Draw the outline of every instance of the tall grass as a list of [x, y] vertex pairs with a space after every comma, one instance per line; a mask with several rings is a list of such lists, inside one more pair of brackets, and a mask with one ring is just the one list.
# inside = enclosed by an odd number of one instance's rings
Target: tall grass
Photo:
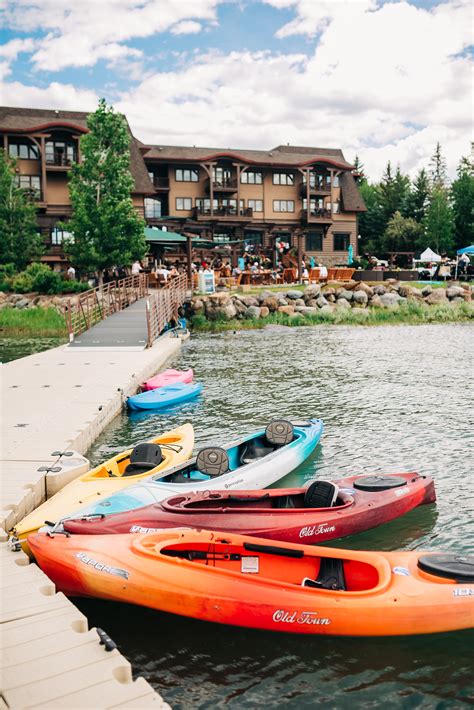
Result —
[[0, 336], [5, 337], [56, 337], [66, 336], [67, 332], [64, 317], [53, 308], [42, 308], [36, 307], [25, 309], [19, 309], [8, 307], [0, 310]]
[[283, 313], [271, 313], [267, 317], [259, 319], [238, 319], [226, 320], [222, 317], [212, 321], [207, 320], [204, 315], [197, 315], [191, 318], [191, 330], [198, 332], [209, 332], [216, 333], [230, 330], [247, 329], [261, 329], [268, 325], [282, 325], [291, 327], [327, 324], [342, 325], [365, 325], [370, 326], [379, 325], [444, 323], [466, 321], [474, 318], [474, 303], [461, 303], [430, 305], [409, 302], [396, 308], [372, 308], [362, 309], [356, 308], [338, 310], [332, 313], [318, 313], [306, 316], [298, 315], [293, 317]]

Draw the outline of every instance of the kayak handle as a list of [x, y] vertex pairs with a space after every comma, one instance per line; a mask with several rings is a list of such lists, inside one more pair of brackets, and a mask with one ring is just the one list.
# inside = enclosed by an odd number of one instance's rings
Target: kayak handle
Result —
[[182, 451], [183, 447], [177, 444], [176, 445], [166, 444], [160, 444], [160, 448], [163, 448], [168, 449], [175, 452], [175, 453], [179, 453]]
[[244, 542], [243, 546], [245, 550], [277, 555], [288, 557], [301, 558], [305, 555], [303, 550], [292, 549], [275, 546]]

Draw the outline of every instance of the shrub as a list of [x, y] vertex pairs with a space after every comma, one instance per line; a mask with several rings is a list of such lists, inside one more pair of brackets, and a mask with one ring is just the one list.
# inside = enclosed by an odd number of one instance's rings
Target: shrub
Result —
[[12, 287], [15, 292], [20, 293], [25, 293], [33, 291], [33, 279], [31, 275], [24, 271], [15, 276], [12, 281]]
[[42, 294], [46, 294], [53, 295], [59, 293], [61, 290], [63, 280], [59, 273], [55, 272], [46, 265], [39, 263], [33, 263], [28, 266], [25, 273], [30, 274], [32, 278], [32, 284], [33, 288], [31, 290], [36, 291]]

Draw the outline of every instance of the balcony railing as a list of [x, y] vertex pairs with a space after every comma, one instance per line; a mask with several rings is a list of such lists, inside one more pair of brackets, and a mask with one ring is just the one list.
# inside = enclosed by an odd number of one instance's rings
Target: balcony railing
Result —
[[66, 167], [70, 167], [77, 157], [71, 158], [61, 152], [56, 152], [53, 154], [46, 154], [45, 161], [47, 166]]
[[238, 211], [236, 207], [225, 206], [213, 208], [212, 215], [210, 207], [198, 207], [193, 208], [193, 219], [200, 219], [204, 218], [209, 219], [227, 219], [232, 220], [239, 219], [251, 219], [253, 216], [253, 208], [242, 208]]
[[158, 189], [164, 189], [168, 190], [170, 188], [169, 181], [169, 177], [154, 176], [152, 182], [155, 188]]
[[[314, 183], [315, 182], [311, 181], [310, 182], [309, 190], [310, 194], [325, 195], [331, 195], [331, 187], [330, 185]], [[307, 187], [306, 182], [303, 182], [300, 187], [300, 193], [302, 197], [306, 197], [307, 191]]]
[[[221, 191], [228, 191], [233, 192], [237, 191], [237, 181], [236, 177], [224, 178], [212, 178], [212, 184], [213, 190], [218, 192]], [[208, 178], [206, 188], [208, 193], [210, 189], [210, 180]]]
[[301, 217], [303, 221], [310, 222], [316, 222], [320, 221], [323, 222], [327, 222], [332, 220], [332, 214], [331, 209], [323, 208], [316, 208], [309, 211], [306, 209], [301, 210]]

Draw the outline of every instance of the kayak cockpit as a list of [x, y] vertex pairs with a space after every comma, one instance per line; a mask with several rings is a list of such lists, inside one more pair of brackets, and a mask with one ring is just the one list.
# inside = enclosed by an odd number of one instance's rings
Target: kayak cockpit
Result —
[[169, 465], [170, 455], [170, 450], [179, 453], [182, 449], [182, 437], [176, 436], [163, 436], [153, 442], [145, 442], [137, 444], [133, 449], [126, 451], [96, 468], [85, 475], [82, 480], [92, 480], [102, 478], [108, 478], [137, 475], [147, 473], [151, 473], [159, 466], [162, 468]]
[[377, 591], [388, 583], [390, 576], [390, 569], [383, 557], [372, 560], [364, 559], [364, 553], [360, 554], [347, 551], [328, 550], [326, 555], [322, 555], [319, 551], [311, 552], [293, 547], [249, 542], [234, 542], [226, 539], [203, 542], [192, 541], [166, 542], [158, 548], [147, 536], [133, 544], [144, 546], [149, 555], [153, 546], [157, 555], [178, 560], [188, 564], [200, 565], [243, 577], [248, 576], [261, 582], [302, 587], [307, 591], [312, 591], [365, 593]]

